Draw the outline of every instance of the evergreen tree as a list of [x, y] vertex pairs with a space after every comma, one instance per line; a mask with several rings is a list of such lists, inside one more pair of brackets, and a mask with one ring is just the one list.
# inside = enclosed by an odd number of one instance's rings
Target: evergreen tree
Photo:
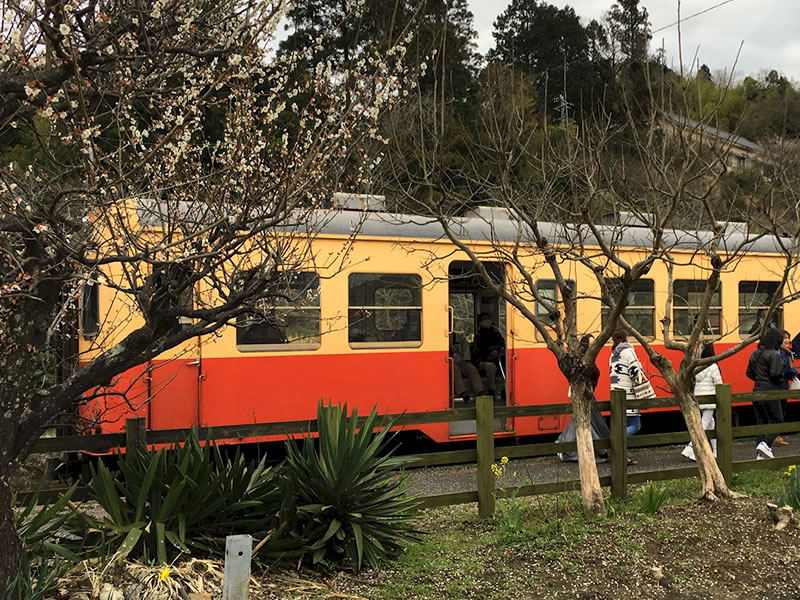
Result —
[[644, 6], [640, 6], [640, 0], [617, 0], [609, 12], [608, 19], [612, 37], [623, 57], [629, 61], [643, 63], [647, 60], [649, 40], [652, 38], [648, 12]]
[[572, 7], [558, 8], [548, 3], [535, 0], [512, 0], [511, 4], [497, 19], [494, 24], [495, 49], [490, 52], [490, 57], [517, 68], [534, 79], [537, 88], [539, 104], [538, 108], [555, 117], [563, 116], [566, 108], [574, 117], [602, 101], [603, 83], [602, 71], [591, 60], [592, 53], [602, 47], [602, 37], [594, 29], [590, 48], [590, 37]]
[[[406, 59], [412, 68], [425, 66], [425, 73], [419, 84], [425, 92], [444, 89], [449, 98], [466, 99], [474, 88], [478, 63], [472, 14], [468, 8], [468, 0], [427, 0], [422, 4], [409, 0], [366, 0], [363, 4], [354, 0], [301, 0], [289, 14], [291, 34], [280, 44], [280, 51], [286, 53], [297, 47], [306, 47], [315, 40], [320, 39], [319, 49], [309, 62], [329, 61], [335, 71], [344, 71], [363, 54], [367, 46], [382, 48], [409, 34], [411, 38]], [[299, 78], [315, 64], [298, 65], [297, 73]]]

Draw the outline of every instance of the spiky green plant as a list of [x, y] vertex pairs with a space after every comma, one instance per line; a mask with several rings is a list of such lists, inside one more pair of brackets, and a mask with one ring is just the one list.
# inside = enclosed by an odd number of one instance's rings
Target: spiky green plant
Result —
[[295, 502], [293, 521], [297, 533], [309, 542], [312, 564], [326, 566], [345, 560], [357, 570], [365, 563], [374, 567], [417, 539], [411, 521], [418, 506], [417, 500], [406, 496], [402, 480], [392, 470], [407, 464], [408, 458], [393, 457], [391, 445], [395, 435], [390, 432], [393, 422], [375, 432], [377, 413], [374, 408], [360, 428], [356, 409], [347, 417], [347, 406], [327, 407], [320, 402], [317, 413], [319, 437], [317, 445], [309, 435], [299, 443], [293, 440], [287, 442], [286, 476]]
[[188, 435], [184, 444], [152, 451], [141, 450], [136, 454], [122, 457], [119, 462], [119, 471], [115, 474], [102, 462], [92, 469], [91, 489], [94, 497], [109, 516], [103, 519], [93, 519], [84, 515], [84, 538], [89, 547], [102, 554], [134, 555], [164, 563], [177, 552], [197, 552], [207, 553], [220, 549], [227, 534], [244, 533], [267, 535], [271, 531], [273, 544], [265, 547], [265, 554], [274, 549], [279, 553], [286, 549], [277, 546], [281, 537], [274, 534], [282, 499], [278, 473], [261, 461], [247, 461], [238, 449], [232, 459], [223, 455], [218, 446], [209, 442], [201, 445], [195, 428]]
[[71, 565], [70, 562], [55, 554], [50, 550], [42, 548], [39, 554], [33, 556], [27, 548], [23, 548], [17, 572], [11, 579], [7, 581], [0, 597], [4, 600], [42, 600], [52, 596], [52, 592], [58, 587], [59, 580]]
[[[6, 600], [39, 600], [48, 596], [57, 586], [59, 579], [72, 564], [81, 560], [70, 548], [69, 540], [64, 544], [64, 535], [70, 524], [76, 517], [76, 510], [71, 501], [77, 484], [64, 492], [55, 502], [39, 505], [41, 485], [38, 490], [30, 495], [25, 505], [14, 513], [14, 524], [23, 546], [21, 557], [16, 575], [7, 582], [0, 597]], [[16, 497], [12, 503], [16, 505]]]

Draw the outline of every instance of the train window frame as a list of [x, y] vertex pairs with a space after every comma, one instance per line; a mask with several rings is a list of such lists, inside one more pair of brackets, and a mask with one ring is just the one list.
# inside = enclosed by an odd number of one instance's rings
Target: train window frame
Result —
[[[708, 280], [700, 279], [675, 279], [672, 283], [672, 332], [675, 337], [685, 338], [689, 336], [691, 332], [680, 332], [677, 328], [677, 311], [685, 311], [691, 315], [692, 308], [696, 312], [699, 307], [695, 305], [689, 305], [687, 300], [687, 305], [679, 307], [676, 301], [678, 297], [674, 287], [678, 284], [689, 283], [698, 284], [698, 288], [704, 290]], [[718, 336], [722, 335], [723, 320], [722, 299], [722, 285], [719, 281], [715, 291], [720, 303], [709, 305], [709, 322], [707, 330], [711, 336]], [[716, 332], [710, 327], [710, 318], [714, 313], [718, 313], [719, 326]]]
[[[240, 353], [259, 352], [279, 352], [312, 351], [318, 350], [321, 346], [322, 329], [321, 308], [321, 300], [322, 290], [319, 273], [312, 271], [299, 271], [292, 273], [292, 277], [303, 276], [311, 276], [311, 281], [296, 291], [305, 291], [311, 303], [299, 303], [286, 300], [286, 304], [277, 304], [271, 307], [271, 311], [277, 313], [316, 312], [317, 335], [316, 341], [295, 343], [291, 341], [280, 343], [245, 343], [240, 340], [240, 333], [243, 328], [238, 323], [234, 325], [236, 337], [236, 348]], [[272, 325], [274, 329], [279, 329], [276, 325]], [[285, 335], [285, 331], [281, 330], [281, 334]]]
[[[629, 294], [629, 303], [623, 312], [623, 316], [631, 309], [638, 312], [650, 311], [651, 334], [647, 335], [640, 331], [639, 332], [645, 339], [652, 340], [657, 338], [656, 325], [655, 284], [655, 280], [650, 278], [641, 278], [635, 281], [631, 290], [631, 294], [638, 292], [642, 294], [643, 290], [634, 290], [637, 284], [649, 282], [650, 286], [649, 292], [652, 298], [652, 304], [631, 304]], [[601, 328], [605, 329], [610, 312], [610, 308], [602, 304], [601, 307]], [[608, 278], [606, 281], [608, 286], [612, 282], [618, 282], [621, 278]]]
[[[100, 332], [100, 310], [99, 293], [101, 285], [99, 275], [96, 271], [92, 271], [83, 284], [80, 289], [80, 301], [79, 324], [82, 337], [86, 339], [91, 339], [97, 337]], [[87, 323], [93, 324], [93, 329], [87, 329]]]
[[[563, 305], [563, 299], [556, 279], [552, 278], [542, 278], [536, 280], [535, 285], [537, 294], [541, 296], [541, 284], [545, 283], [553, 285], [553, 289], [556, 294], [556, 298], [554, 300], [559, 307]], [[549, 314], [545, 315], [546, 321], [545, 321], [540, 313], [540, 308], [544, 308], [542, 304], [537, 300], [534, 300], [534, 313], [538, 318], [542, 319], [546, 327], [553, 327], [554, 323], [549, 320]], [[573, 298], [577, 300], [577, 285], [575, 279], [567, 279], [566, 281], [572, 284]]]
[[[750, 312], [769, 309], [769, 305], [746, 305], [746, 310], [742, 311], [745, 307], [742, 304], [742, 286], [756, 284], [756, 289], [751, 295], [758, 293], [757, 286], [766, 284], [776, 288], [771, 292], [766, 292], [771, 295], [777, 293], [780, 287], [780, 281], [750, 280], [742, 280], [738, 282], [737, 291], [738, 313], [737, 311], [738, 322], [737, 329], [740, 339], [745, 339], [754, 333], [749, 332], [743, 333], [741, 328], [743, 312]], [[783, 320], [784, 322], [783, 308], [779, 306], [774, 316], [776, 317], [775, 322], [771, 325], [783, 330]]]
[[[348, 322], [347, 327], [349, 347], [353, 349], [388, 348], [417, 348], [423, 345], [423, 309], [422, 278], [419, 273], [403, 272], [357, 272], [348, 274], [348, 295], [347, 314]], [[389, 318], [392, 311], [406, 311], [404, 327], [408, 320], [408, 311], [417, 311], [417, 320], [419, 324], [419, 340], [377, 340], [359, 341], [353, 340], [354, 331], [353, 322], [353, 314], [357, 311], [375, 311], [373, 321], [377, 321], [378, 311], [382, 311], [380, 316]], [[353, 285], [353, 280], [363, 279], [365, 283], [387, 277], [389, 282], [394, 278], [414, 278], [414, 286], [396, 288], [392, 288], [391, 284], [373, 288], [371, 293], [373, 304], [366, 303], [354, 304], [353, 291], [358, 287]], [[378, 291], [383, 289], [416, 290], [419, 300], [418, 304], [411, 304], [393, 305], [383, 304], [379, 305], [374, 303]], [[397, 332], [403, 329], [377, 327], [377, 322], [373, 328], [379, 332]], [[414, 301], [412, 292], [412, 302]]]

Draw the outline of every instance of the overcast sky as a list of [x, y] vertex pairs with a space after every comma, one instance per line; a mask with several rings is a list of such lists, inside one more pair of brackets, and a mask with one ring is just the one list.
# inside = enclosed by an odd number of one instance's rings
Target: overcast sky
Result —
[[[765, 69], [776, 69], [795, 81], [800, 81], [800, 0], [730, 0], [725, 4], [686, 21], [681, 28], [684, 65], [690, 65], [695, 55], [701, 64], [706, 63], [713, 72], [735, 68], [735, 73], [741, 76], [759, 72]], [[661, 28], [677, 22], [677, 0], [646, 0], [642, 3], [648, 10], [653, 33], [651, 52], [663, 44], [667, 54], [669, 67], [678, 68], [678, 53], [677, 29], [674, 25], [657, 32]], [[495, 44], [492, 34], [494, 20], [509, 4], [511, 0], [469, 0], [479, 37], [479, 50], [484, 53]], [[546, 0], [559, 7], [571, 5], [586, 24], [591, 18], [601, 19], [614, 0]], [[681, 17], [685, 19], [691, 15], [721, 3], [726, 0], [681, 0]], [[737, 61], [740, 43], [742, 47]]]

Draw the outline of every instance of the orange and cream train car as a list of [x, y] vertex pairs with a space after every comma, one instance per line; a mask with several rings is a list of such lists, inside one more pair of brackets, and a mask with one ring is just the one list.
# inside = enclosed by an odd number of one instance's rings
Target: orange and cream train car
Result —
[[[507, 339], [498, 402], [521, 405], [567, 402], [567, 382], [530, 322], [488, 289], [474, 271], [469, 260], [444, 237], [440, 225], [421, 217], [343, 210], [326, 213], [324, 228], [310, 241], [316, 255], [335, 255], [353, 240], [346, 261], [333, 272], [304, 271], [297, 279], [299, 285], [318, 290], [301, 306], [277, 306], [272, 322], [245, 327], [227, 326], [215, 335], [193, 340], [173, 352], [127, 372], [114, 381], [108, 392], [127, 391], [127, 401], [115, 393], [90, 401], [83, 409], [87, 417], [102, 415], [93, 429], [104, 432], [121, 431], [126, 416], [145, 416], [150, 430], [290, 421], [314, 418], [318, 400], [346, 403], [363, 414], [375, 407], [382, 413], [438, 411], [462, 406], [462, 399], [453, 397], [452, 370], [448, 341], [453, 328], [470, 341], [475, 334], [477, 314], [488, 312]], [[778, 288], [782, 266], [771, 239], [755, 240], [733, 270], [724, 273], [712, 303], [709, 326], [719, 337], [719, 350], [746, 338]], [[515, 271], [492, 256], [490, 237], [512, 243], [517, 239], [517, 225], [496, 209], [478, 209], [473, 216], [455, 220], [459, 235], [483, 258], [490, 275], [514, 289]], [[671, 317], [674, 336], [680, 336], [690, 328], [708, 276], [696, 251], [696, 237], [675, 243], [674, 300]], [[657, 262], [633, 290], [626, 316], [661, 349], [660, 323], [666, 306], [668, 278], [665, 265]], [[84, 298], [82, 351], [91, 356], [90, 344], [118, 318], [133, 318], [114, 302], [114, 292], [100, 281]], [[578, 287], [578, 330], [589, 333], [599, 331], [604, 317], [594, 276], [576, 263], [563, 265]], [[559, 432], [566, 423], [563, 415], [510, 420], [497, 436], [524, 435]], [[420, 432], [439, 443], [474, 435], [474, 423], [459, 422], [419, 425]], [[749, 349], [721, 363], [723, 377], [737, 393], [752, 389], [744, 374]], [[533, 249], [525, 259], [541, 294], [557, 299], [556, 282]], [[628, 228], [619, 246], [627, 261], [646, 251], [647, 230]], [[794, 334], [800, 327], [800, 303], [787, 304], [776, 319]], [[608, 400], [608, 347], [597, 359], [602, 374], [597, 399]], [[658, 376], [653, 381], [658, 395], [670, 395]], [[642, 350], [637, 350], [647, 371], [655, 373]], [[732, 245], [743, 234], [733, 232], [725, 241]], [[558, 238], [556, 228], [543, 224], [554, 240]], [[530, 300], [531, 309], [547, 312]]]

